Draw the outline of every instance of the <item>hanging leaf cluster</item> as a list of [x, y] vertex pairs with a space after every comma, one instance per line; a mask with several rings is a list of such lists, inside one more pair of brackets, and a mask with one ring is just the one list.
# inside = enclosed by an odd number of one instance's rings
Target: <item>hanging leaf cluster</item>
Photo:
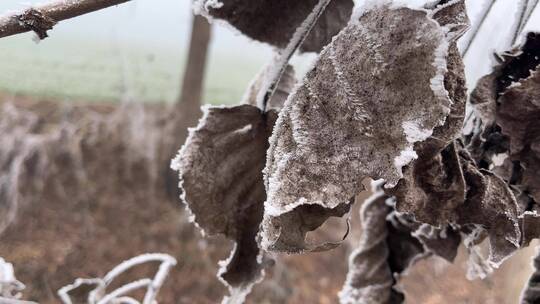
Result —
[[[260, 92], [267, 89], [267, 76], [284, 67], [271, 65], [258, 75], [247, 91], [242, 106], [204, 107], [204, 115], [172, 163], [180, 178], [181, 197], [191, 213], [193, 222], [207, 235], [222, 234], [236, 243], [231, 256], [223, 262], [219, 275], [229, 287], [230, 295], [223, 302], [242, 303], [254, 284], [263, 278], [264, 268], [271, 264], [268, 252], [299, 253], [330, 250], [342, 243], [329, 240], [320, 244], [306, 240], [307, 233], [316, 230], [331, 217], [342, 217], [348, 213], [356, 195], [364, 190], [362, 183], [366, 178], [374, 179], [374, 195], [361, 207], [362, 237], [359, 247], [351, 254], [349, 275], [339, 296], [341, 303], [403, 303], [404, 295], [395, 285], [402, 273], [420, 259], [435, 254], [452, 263], [462, 242], [468, 248], [471, 261], [470, 277], [483, 277], [518, 249], [526, 245], [540, 233], [540, 216], [537, 211], [540, 194], [540, 75], [539, 69], [540, 35], [530, 33], [524, 46], [502, 55], [494, 72], [481, 80], [470, 98], [474, 106], [473, 131], [462, 135], [467, 97], [463, 64], [456, 43], [469, 26], [464, 0], [444, 1], [422, 9], [401, 7], [388, 1], [372, 1], [352, 14], [352, 1], [335, 0], [328, 4], [302, 45], [301, 50], [319, 52], [316, 62], [303, 79], [296, 83], [291, 66], [287, 67], [274, 93], [263, 108], [259, 103]], [[196, 5], [200, 12], [211, 18], [224, 20], [251, 38], [285, 48], [319, 1], [282, 1], [200, 0]], [[485, 240], [490, 242], [490, 255], [483, 258], [475, 247]]]

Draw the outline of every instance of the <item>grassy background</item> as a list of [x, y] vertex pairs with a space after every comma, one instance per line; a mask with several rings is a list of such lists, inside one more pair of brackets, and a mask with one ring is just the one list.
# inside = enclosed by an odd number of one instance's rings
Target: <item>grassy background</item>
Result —
[[[72, 101], [102, 101], [133, 100], [151, 102], [161, 101], [172, 102], [178, 96], [182, 73], [185, 62], [185, 52], [172, 49], [141, 45], [134, 43], [123, 45], [96, 40], [89, 41], [78, 38], [55, 38], [53, 42], [44, 41], [37, 45], [28, 37], [16, 37], [19, 39], [10, 39], [8, 47], [0, 47], [0, 90], [13, 94], [20, 94]], [[253, 56], [235, 56], [227, 52], [216, 53], [212, 50], [207, 71], [204, 96], [205, 101], [218, 104], [228, 104], [237, 102], [250, 80], [264, 63], [264, 59]]]
[[[50, 33], [51, 37], [37, 44], [33, 42], [31, 33], [0, 39], [0, 92], [17, 95], [24, 95], [68, 101], [110, 101], [131, 100], [149, 102], [173, 102], [179, 94], [182, 73], [184, 68], [191, 24], [190, 0], [160, 0], [158, 5], [153, 0], [135, 0], [128, 3], [59, 23]], [[250, 81], [266, 62], [270, 61], [273, 52], [269, 46], [251, 41], [229, 28], [219, 25], [213, 27], [213, 37], [210, 49], [204, 89], [204, 101], [213, 104], [232, 104], [238, 102]], [[516, 1], [503, 1], [496, 4], [488, 21], [482, 30], [470, 53], [465, 59], [469, 87], [473, 88], [476, 80], [490, 70], [492, 51], [503, 48], [510, 29], [509, 23], [499, 21], [514, 15]], [[478, 12], [485, 1], [467, 0], [472, 24], [476, 22]], [[295, 57], [293, 62], [301, 75], [314, 57], [310, 56]], [[20, 0], [1, 0], [0, 13], [12, 9], [23, 9]], [[540, 29], [540, 8], [533, 16], [527, 30]], [[25, 0], [31, 5], [42, 0]], [[425, 0], [410, 0], [418, 5]]]

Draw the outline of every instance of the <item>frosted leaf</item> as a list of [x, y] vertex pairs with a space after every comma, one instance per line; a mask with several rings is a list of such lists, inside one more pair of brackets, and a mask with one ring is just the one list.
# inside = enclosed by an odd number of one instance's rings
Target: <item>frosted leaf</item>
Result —
[[[293, 1], [287, 0], [221, 0], [222, 5], [218, 7], [209, 7], [204, 4], [213, 0], [204, 0], [196, 2], [196, 11], [200, 11], [205, 15], [218, 19], [224, 20], [250, 38], [271, 44], [281, 48], [285, 47], [295, 31], [301, 24], [316, 5], [318, 0]], [[353, 0], [333, 0], [329, 4], [300, 49], [307, 52], [318, 52], [348, 23], [354, 4]]]
[[[388, 186], [394, 186], [401, 177], [401, 168], [415, 156], [413, 148], [416, 141], [426, 139], [433, 129], [444, 124], [452, 103], [448, 91], [444, 88], [449, 42], [447, 35], [448, 30], [431, 19], [428, 12], [404, 8], [391, 8], [385, 5], [377, 5], [349, 24], [322, 52], [314, 68], [307, 74], [303, 84], [290, 96], [281, 112], [271, 139], [265, 171], [265, 179], [268, 197], [265, 206], [265, 218], [278, 217], [302, 205], [317, 205], [331, 209], [347, 202], [362, 190], [361, 181], [367, 177], [386, 179]], [[411, 136], [401, 127], [406, 122], [414, 122], [417, 130], [422, 130], [422, 136]], [[263, 237], [270, 238], [263, 226]], [[289, 233], [284, 228], [280, 233]]]
[[382, 190], [380, 181], [372, 182], [372, 189], [373, 195], [364, 202], [361, 209], [362, 232], [359, 247], [353, 251], [349, 260], [349, 272], [343, 289], [339, 294], [341, 303], [402, 303], [405, 296], [393, 287], [401, 275], [416, 262], [433, 254], [439, 254], [451, 261], [456, 255], [459, 244], [459, 233], [450, 230], [433, 228], [428, 232], [425, 225], [418, 224], [409, 216], [396, 212], [393, 208], [395, 199], [387, 197]]
[[440, 257], [451, 263], [454, 261], [457, 255], [459, 246], [461, 242], [461, 236], [459, 231], [447, 226], [443, 228], [439, 228], [426, 224], [421, 224], [413, 234], [423, 244], [425, 251]]
[[532, 240], [540, 237], [540, 214], [536, 211], [532, 212], [530, 211], [526, 211], [520, 216], [522, 236], [522, 246], [528, 246]]
[[397, 276], [404, 272], [421, 258], [427, 256], [427, 253], [423, 245], [417, 237], [413, 236], [413, 232], [415, 229], [416, 223], [414, 223], [407, 217], [392, 211], [387, 217], [387, 225], [388, 233], [386, 241], [389, 251], [389, 255], [387, 259], [392, 273]]
[[[390, 228], [389, 242], [391, 250], [395, 247], [395, 256], [403, 262], [393, 264], [398, 265], [403, 265], [399, 267], [392, 267], [394, 272], [401, 272], [407, 269], [413, 263], [420, 258], [430, 254], [436, 255], [450, 262], [454, 260], [457, 255], [458, 248], [461, 241], [461, 237], [459, 232], [451, 227], [438, 228], [427, 224], [422, 224], [417, 222], [409, 215], [399, 213], [394, 211], [390, 214], [388, 218], [392, 224]], [[394, 242], [398, 246], [391, 246]]]
[[[267, 109], [273, 109], [277, 111], [281, 110], [288, 96], [293, 90], [296, 83], [295, 73], [294, 69], [291, 65], [287, 65], [273, 95], [267, 104]], [[242, 103], [257, 106], [257, 96], [262, 87], [267, 75], [275, 67], [271, 66], [267, 66], [259, 73], [251, 83], [244, 96]]]
[[468, 187], [466, 199], [463, 205], [459, 206], [457, 210], [457, 223], [460, 225], [472, 225], [479, 226], [486, 230], [490, 241], [490, 250], [489, 263], [496, 267], [520, 247], [521, 234], [518, 217], [518, 206], [515, 198], [512, 192], [501, 178], [489, 171], [482, 169], [477, 169], [472, 160], [462, 157], [462, 166], [466, 183]]
[[[540, 67], [539, 65], [533, 73], [528, 78], [518, 81], [522, 85], [509, 88], [502, 94], [498, 100], [497, 115], [497, 123], [501, 128], [501, 133], [509, 138], [510, 148], [509, 159], [515, 162], [518, 162], [520, 167], [518, 174], [519, 181], [515, 182], [525, 186], [525, 190], [531, 195], [536, 202], [540, 202], [540, 134], [532, 130], [540, 130]], [[540, 47], [540, 34], [538, 37], [538, 47]]]
[[269, 251], [292, 253], [317, 252], [330, 250], [336, 248], [346, 238], [348, 231], [345, 234], [341, 241], [335, 242], [325, 242], [321, 244], [312, 244], [305, 241], [307, 233], [315, 230], [319, 227], [330, 217], [340, 217], [349, 212], [350, 204], [341, 204], [334, 208], [327, 208], [317, 205], [303, 205], [293, 210], [278, 217], [265, 217], [262, 224], [262, 229], [264, 232], [262, 239], [262, 247]]
[[467, 13], [466, 7], [465, 0], [453, 0], [449, 1], [443, 1], [447, 3], [436, 6], [433, 10], [433, 18], [442, 26], [446, 26], [452, 32], [456, 39], [462, 36], [469, 27], [469, 19]]
[[233, 107], [206, 107], [198, 126], [190, 131], [188, 139], [172, 163], [172, 167], [179, 172], [181, 189], [183, 190], [182, 198], [193, 215], [194, 222], [209, 235], [222, 234], [237, 243], [230, 258], [223, 263], [219, 274], [231, 289], [231, 294], [250, 290], [252, 285], [262, 277], [263, 263], [260, 251], [256, 241], [256, 237], [263, 214], [263, 204], [265, 197], [262, 173], [269, 136], [277, 116], [276, 111], [268, 111], [265, 116], [257, 107], [249, 105], [242, 105]]
[[407, 213], [413, 215], [417, 221], [440, 227], [446, 226], [447, 224], [456, 220], [456, 208], [464, 203], [465, 199], [466, 187], [458, 155], [454, 145], [451, 144], [435, 156], [426, 155], [427, 157], [422, 156], [410, 167], [404, 170], [404, 178], [399, 182], [397, 187], [389, 191], [391, 194], [396, 196], [397, 203], [396, 207], [398, 211]]
[[[504, 53], [499, 57], [500, 61], [491, 74], [486, 76], [480, 80], [471, 97], [471, 101], [475, 107], [475, 113], [479, 118], [476, 122], [476, 131], [469, 140], [468, 147], [477, 162], [481, 167], [491, 169], [502, 177], [510, 185], [519, 204], [520, 217], [522, 234], [522, 246], [527, 245], [532, 239], [540, 236], [535, 212], [539, 209], [540, 191], [539, 183], [540, 179], [540, 135], [531, 131], [539, 128], [540, 106], [539, 100], [540, 96], [540, 34], [534, 33], [529, 33], [524, 44], [508, 52]], [[497, 156], [502, 154], [507, 156], [502, 163], [495, 163]]]
[[390, 254], [387, 243], [388, 231], [386, 218], [391, 209], [385, 205], [386, 196], [375, 193], [377, 197], [373, 197], [365, 202], [362, 207], [361, 212], [362, 233], [359, 246], [351, 255], [349, 259], [349, 271], [343, 288], [339, 294], [340, 303], [345, 304], [349, 304], [364, 303], [369, 304], [390, 303], [403, 303], [403, 295], [392, 289], [395, 282], [393, 276], [388, 260]]
[[[436, 127], [428, 139], [415, 145], [419, 158], [403, 170], [404, 177], [395, 188], [390, 190], [390, 194], [396, 196], [396, 209], [401, 212], [412, 214], [418, 221], [432, 225], [442, 227], [446, 226], [451, 219], [455, 208], [464, 202], [465, 194], [465, 184], [455, 148], [452, 142], [460, 136], [465, 112], [466, 94], [464, 67], [455, 42], [451, 42], [447, 62], [447, 70], [444, 81], [444, 86], [453, 102], [450, 109], [450, 113], [443, 126]], [[434, 16], [438, 17], [441, 24], [452, 23], [455, 30], [461, 30], [467, 23], [467, 17], [464, 11], [463, 1], [452, 1], [436, 9]]]
[[520, 301], [521, 304], [535, 304], [540, 302], [540, 248], [537, 248], [537, 255], [534, 257], [533, 262], [534, 271], [529, 280], [522, 293]]

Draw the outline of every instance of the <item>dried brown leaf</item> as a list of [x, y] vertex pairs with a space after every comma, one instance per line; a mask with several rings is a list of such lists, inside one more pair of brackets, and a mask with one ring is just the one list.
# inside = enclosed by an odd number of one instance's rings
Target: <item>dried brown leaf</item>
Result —
[[512, 161], [519, 162], [519, 167], [520, 174], [518, 183], [524, 186], [526, 191], [531, 195], [536, 202], [540, 202], [540, 65], [528, 78], [520, 80], [517, 84], [509, 88], [502, 94], [498, 100], [499, 105], [497, 108], [497, 123], [501, 128], [501, 133], [509, 138], [509, 156]]
[[[341, 204], [334, 208], [327, 208], [317, 205], [303, 205], [293, 210], [278, 217], [266, 217], [263, 222], [262, 229], [265, 234], [263, 246], [266, 250], [270, 251], [290, 253], [317, 252], [325, 251], [333, 249], [340, 245], [347, 235], [348, 230], [341, 241], [333, 242], [325, 242], [321, 244], [315, 244], [307, 243], [305, 239], [308, 232], [316, 230], [319, 227], [330, 217], [341, 217], [349, 212], [350, 204]], [[286, 231], [286, 233], [281, 232]]]
[[527, 285], [523, 291], [521, 297], [520, 304], [535, 304], [540, 303], [540, 250], [533, 260], [534, 272], [529, 279]]
[[[296, 30], [316, 5], [318, 1], [314, 0], [295, 1], [285, 0], [221, 0], [222, 5], [212, 5], [213, 0], [199, 0], [196, 7], [204, 14], [217, 19], [224, 20], [250, 38], [284, 48], [291, 38]], [[304, 42], [300, 49], [306, 52], [318, 52], [348, 23], [354, 4], [353, 0], [332, 0]]]
[[490, 255], [488, 260], [492, 265], [496, 267], [516, 250], [520, 247], [521, 234], [518, 217], [518, 205], [512, 192], [507, 185], [504, 180], [488, 170], [478, 169], [471, 159], [469, 159], [461, 154], [463, 172], [468, 189], [466, 199], [463, 205], [459, 206], [457, 210], [457, 223], [460, 225], [470, 225], [479, 226], [487, 231], [490, 242]]
[[[447, 68], [461, 68], [457, 65], [447, 64], [450, 42], [449, 29], [441, 26], [431, 18], [431, 13], [407, 8], [391, 8], [386, 5], [375, 5], [346, 27], [321, 54], [314, 68], [307, 75], [304, 82], [287, 101], [281, 113], [272, 136], [265, 173], [268, 199], [265, 204], [265, 218], [279, 217], [302, 205], [317, 205], [331, 209], [347, 202], [364, 188], [360, 182], [366, 177], [386, 179], [388, 186], [394, 186], [402, 176], [401, 168], [418, 156], [412, 146], [430, 137], [435, 128], [444, 124], [453, 103], [445, 86]], [[277, 237], [263, 231], [263, 240]], [[285, 227], [280, 227], [280, 233], [289, 233]]]
[[404, 298], [402, 294], [393, 289], [395, 282], [392, 270], [389, 263], [390, 252], [387, 241], [389, 235], [388, 224], [386, 218], [391, 210], [385, 203], [386, 197], [382, 192], [378, 192], [372, 197], [364, 202], [361, 211], [362, 234], [359, 246], [351, 255], [349, 259], [349, 271], [343, 288], [339, 294], [340, 303], [345, 304], [368, 303], [378, 303], [385, 304], [402, 303]]
[[263, 215], [263, 204], [265, 197], [262, 173], [269, 136], [277, 116], [276, 111], [269, 111], [265, 115], [256, 107], [249, 105], [242, 105], [234, 107], [205, 107], [204, 116], [196, 128], [191, 130], [188, 139], [173, 162], [173, 168], [179, 172], [181, 189], [183, 190], [182, 199], [186, 204], [193, 216], [192, 220], [208, 235], [222, 234], [236, 242], [235, 248], [219, 274], [229, 284], [233, 296], [242, 297], [250, 290], [252, 285], [262, 277], [262, 268], [261, 253], [255, 238]]

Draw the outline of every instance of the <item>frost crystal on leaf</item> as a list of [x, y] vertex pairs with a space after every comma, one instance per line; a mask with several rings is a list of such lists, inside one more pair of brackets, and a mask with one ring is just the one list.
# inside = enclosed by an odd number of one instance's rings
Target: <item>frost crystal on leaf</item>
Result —
[[265, 115], [256, 107], [249, 105], [242, 105], [233, 107], [205, 107], [204, 115], [195, 129], [191, 129], [188, 139], [172, 163], [172, 167], [179, 172], [181, 188], [183, 192], [182, 199], [194, 216], [195, 223], [209, 235], [222, 234], [237, 243], [232, 255], [219, 273], [232, 289], [249, 290], [252, 284], [261, 278], [263, 266], [259, 257], [260, 253], [256, 240], [259, 225], [262, 219], [265, 196], [262, 173], [268, 140], [277, 115], [275, 111], [270, 111]]
[[351, 255], [349, 261], [349, 271], [343, 288], [339, 295], [340, 303], [344, 304], [367, 303], [365, 304], [389, 303], [401, 303], [403, 298], [402, 295], [393, 290], [394, 280], [391, 269], [387, 261], [390, 254], [387, 243], [388, 232], [386, 219], [390, 209], [384, 202], [387, 198], [380, 189], [374, 193], [372, 197], [364, 202], [361, 211], [362, 235], [359, 246]]
[[[352, 20], [322, 52], [314, 68], [308, 73], [301, 86], [290, 96], [281, 112], [271, 139], [265, 171], [265, 180], [268, 198], [265, 204], [265, 222], [293, 211], [301, 205], [318, 205], [326, 209], [332, 209], [346, 203], [362, 190], [361, 181], [366, 177], [386, 179], [388, 186], [394, 186], [402, 176], [401, 168], [417, 156], [413, 144], [425, 138], [437, 127], [443, 125], [450, 111], [452, 101], [444, 85], [446, 72], [450, 30], [430, 18], [429, 12], [403, 8], [391, 8], [386, 5], [375, 5], [356, 20]], [[402, 128], [414, 121], [416, 130], [422, 130], [420, 136]], [[286, 227], [274, 227], [273, 232], [290, 233]], [[276, 238], [263, 230], [263, 239]]]
[[268, 111], [264, 113], [255, 105], [257, 95], [268, 68], [264, 69], [251, 84], [244, 97], [243, 105], [228, 107], [209, 106], [204, 108], [204, 114], [197, 127], [191, 130], [188, 139], [170, 166], [179, 173], [182, 197], [196, 225], [209, 235], [221, 234], [234, 241], [235, 245], [228, 259], [220, 262], [219, 278], [229, 287], [230, 296], [223, 299], [223, 303], [242, 303], [254, 284], [261, 280], [268, 260], [259, 249], [256, 238], [263, 215], [263, 204], [266, 197], [262, 172], [265, 162], [268, 139], [272, 131], [277, 115], [295, 82], [294, 71], [289, 65], [277, 86], [276, 93], [268, 103]]
[[[540, 61], [540, 33], [529, 33], [524, 44], [508, 52], [502, 53], [500, 63], [495, 67], [493, 72], [480, 80], [471, 97], [471, 102], [474, 106], [476, 115], [475, 130], [468, 140], [468, 148], [477, 163], [483, 168], [490, 169], [504, 180], [506, 189], [509, 186], [517, 201], [518, 207], [518, 219], [521, 232], [521, 246], [527, 246], [531, 240], [540, 236], [540, 221], [537, 214], [540, 207], [538, 203], [540, 199], [540, 136], [537, 131], [540, 127]], [[502, 162], [495, 162], [497, 155], [508, 155]]]

